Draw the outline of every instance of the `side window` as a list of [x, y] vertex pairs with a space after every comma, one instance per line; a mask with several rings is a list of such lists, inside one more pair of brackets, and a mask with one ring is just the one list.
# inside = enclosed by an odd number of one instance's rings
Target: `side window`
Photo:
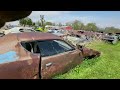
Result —
[[74, 48], [73, 48], [69, 45], [63, 41], [59, 40], [51, 40], [47, 41], [39, 41], [39, 46], [42, 58], [43, 57], [50, 56], [58, 54], [69, 51], [74, 50]]
[[39, 54], [40, 53], [42, 57], [51, 56], [55, 55], [69, 51], [75, 50], [74, 49], [74, 48], [65, 42], [60, 40], [46, 40], [44, 41], [30, 42], [21, 42], [21, 44], [24, 48], [30, 52]]
[[55, 48], [58, 53], [61, 53], [74, 50], [74, 48], [65, 42], [61, 40], [53, 40], [53, 44], [52, 42], [54, 48]]
[[49, 56], [51, 56], [57, 54], [57, 53], [53, 46], [51, 41], [40, 41], [39, 44], [39, 46], [41, 54], [42, 57]]
[[21, 44], [24, 48], [30, 52], [34, 52], [33, 51], [32, 43], [24, 43], [22, 42]]

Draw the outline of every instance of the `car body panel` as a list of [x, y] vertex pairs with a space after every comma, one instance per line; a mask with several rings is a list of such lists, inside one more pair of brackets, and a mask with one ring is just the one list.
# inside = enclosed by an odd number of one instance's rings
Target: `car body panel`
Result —
[[[73, 67], [81, 63], [84, 57], [87, 57], [83, 55], [85, 55], [85, 52], [88, 52], [86, 53], [89, 57], [89, 51], [93, 52], [90, 49], [82, 50], [75, 47], [75, 50], [71, 51], [66, 51], [68, 52], [61, 53], [57, 55], [41, 58], [40, 57], [40, 53], [37, 54], [35, 53], [30, 52], [22, 46], [21, 42], [34, 42], [42, 40], [63, 40], [63, 38], [59, 37], [59, 36], [48, 33], [30, 32], [25, 32], [23, 33], [14, 33], [3, 36], [5, 37], [0, 37], [1, 46], [0, 47], [0, 79], [35, 79], [39, 78], [40, 72], [41, 74], [43, 79], [46, 79], [51, 78], [55, 75], [64, 73], [71, 69]], [[52, 65], [50, 64], [53, 63]], [[47, 63], [47, 68], [46, 66]], [[41, 60], [42, 58], [42, 62]], [[41, 67], [41, 71], [40, 69]]]
[[[17, 34], [10, 34], [0, 38], [1, 43], [0, 50], [0, 79], [21, 79], [19, 78], [25, 79], [29, 79], [34, 77], [34, 75], [38, 74], [39, 70], [39, 67], [40, 55], [36, 54], [33, 54], [24, 49], [19, 42], [21, 41], [18, 38]], [[31, 38], [32, 40], [32, 37]]]
[[66, 72], [78, 64], [80, 64], [82, 62], [83, 58], [81, 54], [79, 53], [81, 53], [80, 50], [72, 50], [74, 51], [64, 52], [66, 53], [61, 53], [61, 54], [48, 57], [43, 57], [42, 60], [42, 65], [41, 63], [42, 67], [41, 65], [42, 68], [41, 69], [42, 79], [46, 79], [51, 78], [55, 75], [57, 74], [61, 74]]

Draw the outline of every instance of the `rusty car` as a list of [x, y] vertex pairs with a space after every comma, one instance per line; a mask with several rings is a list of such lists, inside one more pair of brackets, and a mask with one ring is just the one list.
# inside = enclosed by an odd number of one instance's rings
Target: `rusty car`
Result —
[[0, 47], [0, 79], [50, 79], [56, 75], [58, 74], [67, 72], [69, 70], [79, 64], [83, 61], [85, 57], [91, 57], [100, 56], [100, 52], [90, 49], [86, 48], [81, 46], [75, 47], [71, 44], [65, 41], [60, 37], [56, 35], [48, 33], [30, 32], [25, 32], [23, 33], [13, 33], [0, 37], [1, 46]]

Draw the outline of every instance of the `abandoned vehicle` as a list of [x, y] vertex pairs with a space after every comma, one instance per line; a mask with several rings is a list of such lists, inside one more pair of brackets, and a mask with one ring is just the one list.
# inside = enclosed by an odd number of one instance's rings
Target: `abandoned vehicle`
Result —
[[33, 29], [28, 27], [16, 27], [6, 30], [2, 30], [0, 31], [4, 33], [2, 34], [8, 35], [6, 34], [12, 33], [16, 33], [29, 32], [37, 32]]
[[80, 46], [76, 47], [75, 48], [72, 44], [68, 43], [62, 39], [58, 36], [53, 34], [47, 33], [29, 32], [26, 32], [22, 33], [13, 33], [0, 37], [1, 46], [0, 47], [0, 79], [39, 79], [37, 78], [47, 79], [51, 78], [56, 75], [61, 73], [65, 73], [66, 72], [77, 65], [80, 64], [85, 57], [91, 57], [100, 56], [100, 52]]
[[109, 42], [113, 44], [116, 44], [117, 43], [119, 39], [118, 36], [114, 35], [107, 35], [103, 36], [102, 40]]

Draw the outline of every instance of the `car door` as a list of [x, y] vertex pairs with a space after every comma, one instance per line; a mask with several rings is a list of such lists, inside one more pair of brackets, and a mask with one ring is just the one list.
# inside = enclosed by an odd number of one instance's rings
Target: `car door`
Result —
[[[48, 40], [50, 41], [45, 41], [39, 42], [39, 46], [41, 53], [42, 58], [41, 59], [41, 73], [42, 79], [52, 78], [54, 76], [58, 74], [61, 74], [66, 72], [73, 66], [71, 66], [72, 64], [70, 63], [74, 63], [74, 59], [78, 58], [77, 59], [79, 62], [80, 60], [80, 56], [79, 58], [80, 52], [78, 51], [74, 48], [65, 42], [61, 40]], [[71, 56], [72, 54], [72, 58]]]

